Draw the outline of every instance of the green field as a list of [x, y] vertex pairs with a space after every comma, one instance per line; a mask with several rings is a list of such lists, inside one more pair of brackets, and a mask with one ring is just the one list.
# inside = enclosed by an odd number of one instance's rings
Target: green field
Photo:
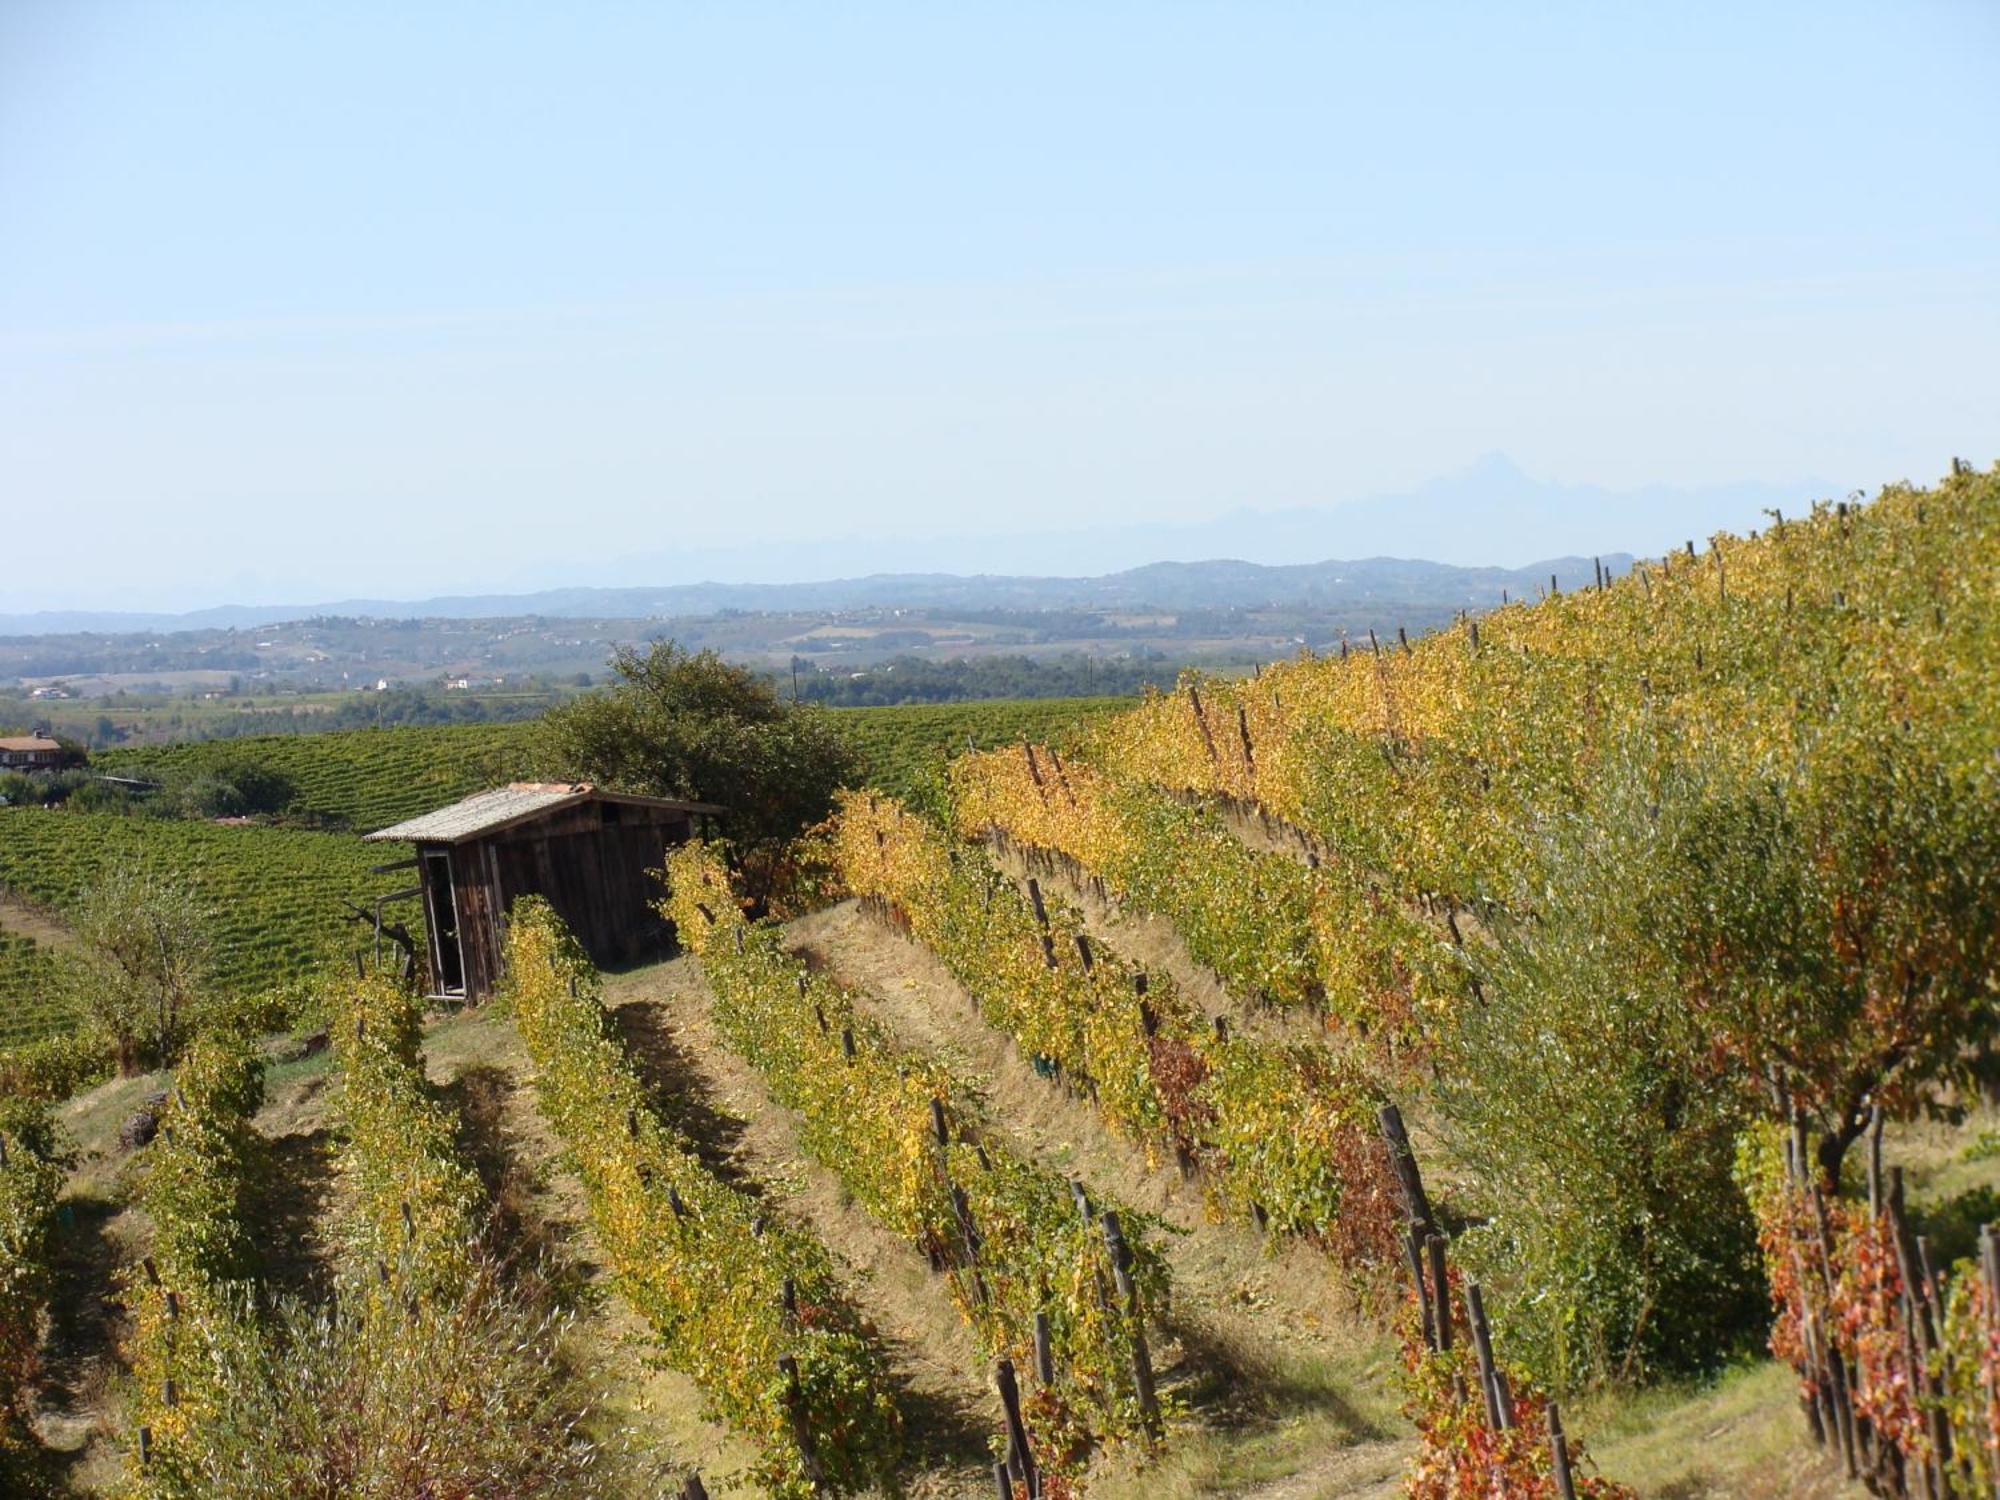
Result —
[[31, 938], [0, 931], [0, 1049], [67, 1027], [70, 1018], [67, 1007], [53, 996], [54, 963], [48, 949], [38, 944]]
[[[283, 774], [296, 788], [291, 812], [362, 832], [384, 827], [487, 787], [535, 775], [532, 722], [352, 730], [184, 742], [103, 752], [93, 757], [92, 766], [111, 774], [139, 777], [193, 777], [218, 774], [249, 760]], [[1071, 724], [1130, 705], [1133, 700], [1116, 698], [975, 701], [966, 703], [827, 710], [860, 748], [871, 784], [904, 795], [926, 763], [973, 742], [983, 749], [1025, 738], [1060, 741]]]
[[295, 787], [291, 812], [366, 832], [406, 819], [480, 789], [529, 776], [532, 722], [350, 730], [192, 741], [94, 754], [91, 766], [115, 775], [156, 778], [209, 776], [249, 762], [283, 774]]
[[216, 981], [220, 990], [238, 994], [296, 978], [360, 944], [365, 930], [345, 920], [342, 901], [361, 901], [397, 887], [400, 877], [370, 875], [369, 866], [396, 858], [395, 846], [366, 845], [350, 836], [260, 827], [238, 827], [107, 814], [84, 814], [34, 809], [0, 809], [0, 887], [61, 913], [75, 909], [91, 885], [116, 866], [150, 868], [186, 882], [215, 913]]

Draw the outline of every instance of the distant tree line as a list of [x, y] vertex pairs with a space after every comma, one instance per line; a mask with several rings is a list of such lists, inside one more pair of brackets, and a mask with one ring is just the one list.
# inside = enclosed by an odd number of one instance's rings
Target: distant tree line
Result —
[[[861, 707], [953, 702], [985, 699], [1136, 695], [1150, 683], [1171, 688], [1183, 663], [1156, 652], [1117, 660], [1074, 654], [1038, 659], [1019, 655], [938, 661], [908, 656], [845, 672], [829, 671], [806, 659], [795, 659], [797, 701], [837, 707]], [[792, 679], [781, 677], [776, 686], [785, 697], [793, 696]]]

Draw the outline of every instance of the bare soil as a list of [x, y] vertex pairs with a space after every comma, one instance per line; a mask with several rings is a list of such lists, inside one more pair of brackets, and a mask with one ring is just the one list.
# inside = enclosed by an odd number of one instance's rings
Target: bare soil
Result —
[[0, 888], [0, 932], [31, 939], [38, 944], [51, 947], [66, 947], [75, 940], [70, 928], [49, 911]]

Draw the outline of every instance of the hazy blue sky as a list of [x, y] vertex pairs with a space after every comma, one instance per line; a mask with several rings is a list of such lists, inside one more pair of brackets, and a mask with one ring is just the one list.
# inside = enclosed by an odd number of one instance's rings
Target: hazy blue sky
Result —
[[2000, 455], [2000, 3], [1578, 5], [787, 5], [0, 3], [0, 607], [156, 605], [593, 581], [602, 557], [881, 529], [943, 534], [1205, 518], [1233, 508], [1324, 504], [1407, 486], [1502, 449], [1533, 475], [1619, 487], [1816, 476], [1858, 487]]

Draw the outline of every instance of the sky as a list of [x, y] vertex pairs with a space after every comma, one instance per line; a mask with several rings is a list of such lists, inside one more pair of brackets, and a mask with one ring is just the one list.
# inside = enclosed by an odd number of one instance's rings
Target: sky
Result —
[[[620, 560], [729, 566], [743, 577], [811, 576], [814, 543], [986, 536], [1181, 522], [1399, 493], [1499, 451], [1537, 478], [1617, 489], [1804, 480], [1860, 489], [2000, 457], [2000, 5], [1989, 0], [1717, 5], [844, 4], [242, 4], [0, 0], [0, 608], [154, 608], [620, 582]], [[1453, 540], [1513, 563], [1504, 513]]]

